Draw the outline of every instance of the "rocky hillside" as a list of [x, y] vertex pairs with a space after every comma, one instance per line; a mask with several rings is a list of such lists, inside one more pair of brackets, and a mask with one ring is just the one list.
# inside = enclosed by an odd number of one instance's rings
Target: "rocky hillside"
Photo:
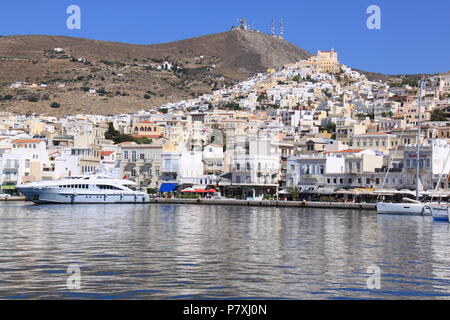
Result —
[[25, 114], [34, 113], [60, 115], [79, 113], [113, 114], [155, 107], [167, 102], [191, 98], [246, 78], [252, 74], [310, 57], [310, 53], [281, 39], [253, 31], [233, 30], [231, 31], [163, 44], [151, 45], [136, 45], [57, 36], [14, 36], [0, 37], [0, 111], [10, 111]]

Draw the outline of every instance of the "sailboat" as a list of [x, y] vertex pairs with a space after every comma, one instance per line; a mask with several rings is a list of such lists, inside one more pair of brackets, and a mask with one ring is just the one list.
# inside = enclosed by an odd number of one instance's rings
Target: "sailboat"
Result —
[[[442, 196], [442, 194], [439, 200], [439, 203], [435, 204], [430, 203], [429, 207], [434, 220], [443, 221], [449, 221], [450, 209], [448, 205], [449, 204], [441, 204]], [[447, 152], [447, 157], [445, 161], [441, 172], [435, 189], [432, 196], [431, 201], [432, 202], [435, 194], [440, 185], [444, 172], [447, 166], [447, 164], [450, 158], [450, 152]], [[446, 177], [447, 182], [449, 174], [447, 172]]]
[[417, 153], [416, 157], [417, 161], [416, 172], [416, 200], [413, 200], [404, 198], [402, 203], [394, 203], [378, 202], [376, 207], [378, 214], [396, 214], [419, 215], [423, 215], [430, 212], [430, 206], [428, 206], [424, 203], [420, 201], [420, 190], [422, 186], [420, 179], [420, 145], [421, 123], [421, 107], [422, 101], [423, 79], [420, 83], [419, 102], [418, 120], [417, 143]]

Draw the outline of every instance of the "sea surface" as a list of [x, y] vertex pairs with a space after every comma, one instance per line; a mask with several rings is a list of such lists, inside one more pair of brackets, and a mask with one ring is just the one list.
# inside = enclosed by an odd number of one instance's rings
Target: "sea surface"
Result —
[[375, 212], [365, 211], [282, 208], [145, 204], [131, 205], [38, 205], [23, 202], [2, 202], [0, 206], [0, 299], [305, 299], [450, 299], [450, 223], [435, 222], [429, 217], [377, 216]]

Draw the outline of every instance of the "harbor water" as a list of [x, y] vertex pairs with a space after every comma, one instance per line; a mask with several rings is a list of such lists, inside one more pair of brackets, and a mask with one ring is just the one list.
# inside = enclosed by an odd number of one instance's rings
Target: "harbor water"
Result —
[[[450, 224], [443, 222], [434, 222], [431, 217], [409, 216], [379, 216], [373, 211], [303, 208], [286, 208], [160, 204], [114, 205], [36, 205], [24, 202], [0, 202], [0, 299], [446, 299], [450, 299]], [[374, 270], [379, 270], [379, 286], [374, 288], [369, 286]]]

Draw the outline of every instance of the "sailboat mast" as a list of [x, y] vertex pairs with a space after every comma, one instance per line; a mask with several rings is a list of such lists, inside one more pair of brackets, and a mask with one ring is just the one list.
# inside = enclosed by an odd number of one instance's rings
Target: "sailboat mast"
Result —
[[421, 125], [421, 114], [422, 94], [422, 88], [423, 82], [422, 78], [420, 82], [419, 97], [418, 118], [418, 125], [417, 146], [417, 154], [416, 179], [416, 199], [418, 202], [420, 197], [419, 195], [419, 191], [420, 171], [420, 145]]

